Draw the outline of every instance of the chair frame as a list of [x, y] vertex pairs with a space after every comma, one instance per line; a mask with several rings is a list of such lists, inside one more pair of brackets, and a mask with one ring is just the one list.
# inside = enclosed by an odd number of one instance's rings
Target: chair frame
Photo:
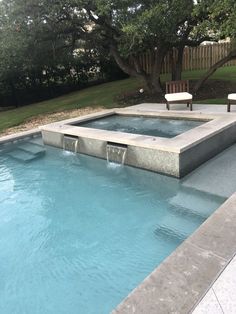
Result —
[[227, 112], [228, 112], [232, 111], [229, 109], [231, 109], [231, 105], [236, 104], [236, 100], [232, 100], [228, 99], [227, 108]]
[[[183, 92], [188, 92], [189, 94], [189, 81], [187, 80], [181, 80], [177, 81], [172, 81], [166, 82], [166, 94], [178, 93]], [[170, 104], [173, 103], [182, 103], [182, 101], [167, 101], [166, 99], [166, 107], [168, 111], [170, 108]], [[192, 111], [192, 99], [188, 100], [187, 101], [187, 107], [190, 107], [190, 111]]]

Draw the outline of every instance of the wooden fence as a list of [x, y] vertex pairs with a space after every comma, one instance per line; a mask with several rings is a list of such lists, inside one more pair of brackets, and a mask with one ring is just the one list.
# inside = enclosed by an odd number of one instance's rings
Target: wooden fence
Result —
[[[186, 47], [184, 51], [183, 60], [183, 70], [194, 70], [207, 69], [211, 67], [215, 63], [227, 55], [231, 48], [231, 43], [214, 43], [216, 44], [211, 44], [194, 47]], [[144, 70], [150, 73], [151, 63], [150, 51], [139, 56], [139, 60], [141, 65]], [[170, 73], [172, 66], [172, 60], [170, 54], [168, 54], [165, 59], [163, 64], [162, 73]], [[232, 60], [223, 66], [229, 66], [236, 65], [236, 60]], [[175, 60], [177, 54], [175, 49], [173, 52], [173, 60]]]

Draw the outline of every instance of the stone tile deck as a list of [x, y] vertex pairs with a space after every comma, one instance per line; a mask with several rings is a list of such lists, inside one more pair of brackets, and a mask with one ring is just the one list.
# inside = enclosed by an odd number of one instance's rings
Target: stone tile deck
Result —
[[[193, 112], [214, 113], [227, 113], [227, 105], [217, 105], [197, 104], [193, 104]], [[143, 103], [143, 104], [126, 107], [128, 109], [132, 108], [132, 109], [149, 111], [147, 110], [153, 111], [157, 110], [158, 111], [167, 111], [166, 109], [166, 105], [163, 103]], [[189, 111], [189, 108], [187, 108], [186, 104], [172, 104], [170, 107], [170, 112], [173, 111], [185, 111], [183, 112]], [[231, 113], [236, 113], [236, 105], [232, 105], [231, 108]]]
[[208, 313], [217, 314], [232, 314], [236, 313], [236, 255], [225, 269], [212, 286], [197, 306], [193, 312], [193, 314], [210, 314]]

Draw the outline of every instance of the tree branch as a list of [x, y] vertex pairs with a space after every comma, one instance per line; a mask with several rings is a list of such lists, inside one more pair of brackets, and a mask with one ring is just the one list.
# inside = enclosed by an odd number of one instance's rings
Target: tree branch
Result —
[[236, 59], [236, 49], [235, 49], [231, 51], [230, 51], [228, 55], [217, 62], [212, 66], [211, 67], [204, 75], [204, 76], [195, 84], [194, 89], [195, 94], [201, 87], [204, 83], [219, 67], [223, 66], [223, 65], [231, 60]]
[[142, 78], [145, 73], [140, 73], [133, 68], [130, 64], [121, 57], [118, 51], [118, 50], [114, 44], [112, 45], [110, 45], [110, 49], [111, 55], [112, 55], [119, 66], [123, 71], [131, 76], [133, 76], [137, 77]]
[[90, 9], [86, 8], [86, 11], [88, 15], [90, 20], [95, 23], [95, 24], [100, 25], [104, 27], [108, 30], [113, 32], [116, 36], [120, 36], [121, 34], [115, 27], [108, 23], [104, 17], [97, 17], [96, 19]]

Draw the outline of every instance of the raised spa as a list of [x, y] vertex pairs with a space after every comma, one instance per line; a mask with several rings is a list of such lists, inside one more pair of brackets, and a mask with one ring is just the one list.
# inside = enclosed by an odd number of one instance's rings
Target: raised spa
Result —
[[44, 143], [50, 145], [61, 148], [66, 148], [75, 152], [106, 159], [111, 157], [115, 161], [119, 160], [125, 164], [136, 167], [154, 171], [177, 177], [183, 177], [204, 162], [235, 142], [236, 122], [235, 116], [229, 115], [206, 114], [193, 112], [189, 113], [173, 112], [157, 112], [143, 111], [141, 112], [130, 109], [115, 109], [113, 110], [108, 110], [85, 116], [53, 123], [42, 127], [42, 134]]
[[199, 121], [183, 119], [177, 119], [140, 116], [129, 116], [115, 114], [110, 116], [97, 119], [90, 121], [72, 124], [78, 126], [97, 129], [122, 132], [136, 134], [158, 137], [172, 138], [193, 128], [202, 125], [206, 121]]

